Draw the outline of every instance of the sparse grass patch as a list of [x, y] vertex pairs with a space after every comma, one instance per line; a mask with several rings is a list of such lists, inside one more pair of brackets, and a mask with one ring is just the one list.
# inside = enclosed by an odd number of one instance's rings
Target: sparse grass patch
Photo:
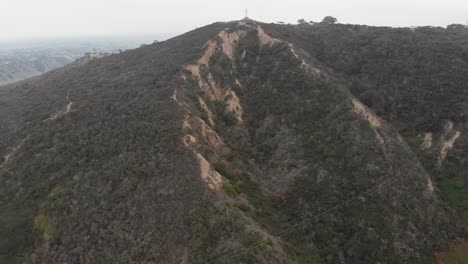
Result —
[[39, 214], [34, 218], [34, 228], [39, 231], [43, 233], [53, 234], [56, 230], [51, 223], [50, 219], [47, 216], [44, 211], [45, 210], [41, 210]]
[[33, 222], [34, 229], [38, 230], [42, 233], [52, 234], [56, 232], [56, 229], [51, 220], [51, 215], [58, 210], [64, 207], [65, 203], [65, 195], [70, 191], [67, 187], [59, 185], [53, 188], [51, 192], [47, 196], [42, 204], [38, 214], [34, 217]]
[[15, 157], [11, 157], [5, 164], [5, 168], [8, 170], [13, 170], [11, 169], [15, 168], [16, 164], [16, 160]]
[[221, 162], [218, 162], [214, 164], [214, 167], [217, 172], [228, 179], [232, 181], [234, 181], [236, 177], [232, 174], [230, 173], [225, 164]]
[[444, 194], [452, 207], [459, 213], [465, 224], [468, 224], [468, 199], [465, 198], [464, 194], [464, 190], [465, 182], [463, 177], [455, 176], [457, 177], [445, 178], [442, 180], [441, 189]]
[[226, 182], [224, 182], [223, 185], [225, 191], [229, 196], [234, 198], [238, 196], [239, 194], [238, 190], [235, 187], [230, 184]]
[[439, 263], [448, 264], [457, 264], [468, 263], [468, 243], [462, 243], [462, 244], [454, 246], [439, 255]]
[[255, 243], [258, 248], [263, 251], [264, 250], [267, 248], [267, 244], [264, 240], [262, 236], [258, 233], [253, 233], [252, 235], [252, 239], [253, 243]]
[[41, 207], [43, 209], [47, 212], [49, 213], [60, 209], [64, 207], [65, 201], [65, 195], [69, 192], [69, 188], [62, 186], [56, 186], [49, 194], [46, 198], [44, 202]]

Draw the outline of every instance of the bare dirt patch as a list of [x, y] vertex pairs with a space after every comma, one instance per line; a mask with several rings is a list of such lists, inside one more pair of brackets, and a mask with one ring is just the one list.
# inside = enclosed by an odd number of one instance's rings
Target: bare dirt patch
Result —
[[3, 157], [4, 160], [2, 164], [0, 164], [0, 168], [2, 168], [10, 159], [15, 153], [19, 147], [19, 146], [17, 147], [10, 147], [10, 152]]
[[215, 41], [211, 40], [204, 45], [207, 47], [204, 54], [203, 55], [198, 61], [198, 64], [202, 64], [208, 67], [209, 69], [209, 62], [216, 49], [217, 45], [217, 44]]
[[282, 42], [278, 39], [274, 38], [270, 36], [266, 33], [265, 32], [262, 27], [258, 26], [257, 28], [258, 32], [258, 35], [260, 43], [262, 46], [267, 45], [272, 45], [275, 43]]
[[422, 146], [424, 149], [428, 149], [431, 148], [432, 144], [433, 137], [432, 133], [426, 133], [425, 132], [423, 141]]
[[373, 127], [377, 128], [381, 126], [381, 119], [378, 117], [364, 106], [363, 104], [356, 99], [353, 98], [352, 100], [354, 111], [360, 115], [365, 119], [369, 121], [369, 122]]
[[214, 170], [212, 169], [210, 164], [202, 155], [197, 152], [193, 151], [199, 163], [200, 167], [200, 171], [202, 179], [208, 186], [211, 190], [218, 191], [222, 190], [222, 178], [220, 174]]
[[428, 181], [427, 185], [428, 189], [432, 192], [434, 192], [434, 188], [433, 183], [430, 177], [428, 177]]
[[450, 150], [453, 148], [454, 144], [461, 134], [459, 131], [455, 131], [455, 133], [449, 138], [445, 141], [443, 142], [440, 153], [441, 159], [443, 160], [445, 159], [448, 152]]
[[51, 120], [55, 120], [63, 116], [64, 115], [69, 113], [72, 112], [72, 107], [73, 103], [70, 98], [69, 95], [67, 95], [66, 100], [67, 100], [67, 104], [64, 110], [59, 111], [44, 121]]
[[368, 121], [371, 125], [376, 136], [376, 139], [380, 142], [378, 143], [384, 144], [385, 142], [384, 138], [383, 138], [378, 129], [381, 127], [382, 122], [380, 118], [373, 113], [365, 106], [360, 102], [356, 99], [354, 98], [352, 99], [353, 107], [354, 111], [358, 114], [364, 119]]
[[211, 125], [215, 125], [215, 116], [211, 110], [209, 108], [204, 100], [199, 96], [198, 97], [200, 105], [205, 112], [207, 113], [208, 119]]
[[222, 46], [223, 52], [232, 60], [234, 57], [234, 52], [236, 48], [239, 38], [239, 33], [238, 31], [230, 33], [229, 33], [225, 31], [221, 31], [218, 35], [223, 41]]
[[448, 151], [452, 149], [454, 145], [457, 140], [461, 135], [460, 131], [454, 131], [454, 124], [452, 121], [448, 121], [445, 127], [443, 135], [441, 136], [440, 153], [440, 159], [441, 161], [445, 160]]
[[227, 109], [232, 112], [233, 112], [238, 121], [242, 121], [243, 119], [243, 109], [240, 103], [240, 100], [236, 93], [234, 91], [230, 90], [227, 94], [228, 97], [229, 95], [229, 99], [227, 101]]

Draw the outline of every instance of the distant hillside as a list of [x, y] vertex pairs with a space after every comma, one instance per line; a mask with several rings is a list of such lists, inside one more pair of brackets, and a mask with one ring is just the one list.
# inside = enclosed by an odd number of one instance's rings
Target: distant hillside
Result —
[[53, 69], [63, 66], [77, 59], [82, 54], [66, 52], [58, 52], [58, 53], [47, 51], [20, 51], [18, 52], [11, 52], [0, 54], [0, 85], [6, 84], [18, 81], [42, 74]]
[[151, 43], [155, 40], [163, 40], [168, 38], [171, 34], [158, 34], [160, 35], [148, 36], [116, 37], [81, 39], [78, 38], [74, 39], [44, 40], [42, 41], [34, 40], [18, 42], [13, 44], [8, 42], [0, 42], [0, 85], [11, 83], [42, 74], [56, 68], [61, 67], [74, 61], [84, 56], [88, 53], [96, 52], [101, 53], [117, 52], [121, 50], [136, 48], [145, 43]]
[[32, 79], [0, 87], [0, 222], [0, 262], [13, 263], [340, 263], [360, 264], [430, 263], [447, 261], [447, 256], [465, 262], [467, 209], [468, 97], [468, 34], [465, 28], [442, 28], [396, 29], [326, 23], [291, 25], [266, 24], [247, 19], [226, 23], [215, 23], [168, 40], [97, 59], [67, 65]]

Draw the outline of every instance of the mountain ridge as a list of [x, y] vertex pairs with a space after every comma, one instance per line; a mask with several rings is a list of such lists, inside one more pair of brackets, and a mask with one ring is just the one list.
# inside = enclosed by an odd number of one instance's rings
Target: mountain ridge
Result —
[[[2, 241], [0, 254], [15, 251], [9, 257], [30, 259], [34, 264], [41, 261], [74, 263], [111, 261], [120, 262], [213, 263], [217, 262], [310, 263], [366, 263], [378, 261], [382, 263], [427, 263], [433, 259], [438, 242], [462, 237], [462, 228], [444, 202], [440, 200], [437, 186], [399, 130], [362, 103], [332, 67], [315, 58], [302, 42], [285, 41], [284, 32], [295, 33], [299, 28], [258, 23], [214, 23], [170, 40], [75, 66], [68, 66], [35, 79], [0, 88], [1, 109], [10, 129], [1, 129], [0, 140], [4, 146], [27, 138], [6, 161], [1, 171], [2, 190], [4, 226], [23, 234], [18, 242]], [[20, 223], [10, 223], [7, 217], [25, 219]], [[1, 229], [3, 237], [12, 238], [6, 229]], [[321, 25], [325, 28], [342, 26]]]

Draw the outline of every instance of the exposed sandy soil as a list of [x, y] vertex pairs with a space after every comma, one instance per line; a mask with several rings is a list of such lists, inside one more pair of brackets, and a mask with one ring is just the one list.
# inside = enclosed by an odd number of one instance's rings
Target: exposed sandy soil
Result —
[[430, 177], [428, 177], [428, 181], [427, 185], [428, 189], [432, 192], [434, 192], [434, 188], [433, 183]]
[[204, 45], [207, 47], [203, 56], [198, 60], [198, 64], [202, 64], [208, 67], [209, 69], [209, 62], [216, 49], [217, 45], [217, 44], [215, 41], [211, 40]]
[[376, 135], [376, 137], [380, 144], [384, 144], [385, 142], [384, 138], [383, 138], [379, 132], [375, 129], [374, 130], [374, 131]]
[[[194, 142], [196, 143], [203, 140], [212, 147], [218, 148], [224, 146], [224, 144], [221, 139], [219, 135], [203, 120], [195, 116], [188, 112], [183, 122], [182, 130], [187, 131], [186, 135], [190, 133], [190, 142]], [[186, 140], [185, 135], [182, 139], [182, 141], [185, 145]], [[185, 107], [184, 110], [188, 111]]]
[[446, 125], [444, 129], [445, 129], [445, 133], [449, 133], [453, 130], [454, 126], [454, 125], [453, 121], [451, 121], [449, 120]]
[[46, 119], [47, 120], [54, 120], [61, 117], [62, 116], [66, 114], [71, 112], [72, 111], [72, 107], [73, 103], [70, 99], [68, 95], [67, 94], [66, 101], [67, 99], [67, 104], [64, 110], [58, 112], [52, 115], [50, 118]]
[[454, 130], [454, 122], [449, 120], [445, 126], [440, 138], [435, 141], [433, 134], [429, 132], [424, 134], [423, 142], [421, 147], [425, 149], [429, 149], [434, 146], [435, 143], [438, 147], [439, 151], [439, 166], [446, 157], [448, 153], [454, 146], [454, 145], [461, 135], [461, 132]]
[[184, 68], [191, 72], [193, 77], [199, 82], [199, 86], [211, 99], [215, 99], [219, 98], [220, 92], [219, 86], [213, 80], [213, 79], [210, 73], [208, 77], [208, 81], [201, 77], [200, 70], [200, 65], [204, 65], [209, 69], [209, 62], [215, 51], [217, 47], [217, 43], [213, 40], [209, 40], [205, 45], [206, 49], [203, 55], [197, 62], [197, 64], [186, 65]]
[[200, 105], [205, 112], [207, 113], [208, 119], [210, 123], [210, 125], [215, 125], [215, 116], [211, 110], [208, 107], [205, 101], [199, 96], [198, 97]]
[[427, 149], [431, 148], [432, 144], [433, 137], [432, 133], [425, 133], [422, 145], [423, 148]]
[[[193, 77], [198, 80], [200, 88], [204, 93], [208, 100], [218, 100], [223, 98], [223, 92], [221, 88], [213, 79], [211, 73], [208, 74], [207, 81], [200, 75], [200, 66], [204, 65], [209, 69], [209, 62], [217, 47], [217, 42], [210, 40], [205, 44], [206, 49], [202, 57], [198, 60], [197, 64], [187, 65], [184, 67], [191, 72]], [[189, 128], [194, 132], [188, 137], [184, 136], [183, 141], [186, 145], [203, 139], [210, 145], [214, 147], [218, 147], [223, 145], [220, 137], [205, 121], [197, 117], [193, 116], [188, 108], [184, 107], [183, 103], [179, 102], [179, 105], [187, 111], [187, 115], [184, 121], [183, 128], [185, 129]], [[207, 114], [210, 125], [215, 125], [215, 116], [202, 97], [198, 96], [198, 98], [200, 105]], [[198, 133], [199, 139], [196, 138]]]
[[186, 115], [184, 120], [183, 123], [183, 130], [191, 130], [192, 128], [189, 123], [188, 121], [189, 119], [189, 115]]
[[452, 121], [448, 121], [444, 131], [444, 133], [441, 138], [441, 140], [440, 157], [441, 161], [445, 160], [448, 151], [452, 149], [456, 141], [461, 135], [462, 134], [458, 131], [453, 132], [454, 124]]
[[239, 32], [237, 31], [230, 33], [229, 33], [225, 31], [221, 31], [218, 35], [223, 41], [222, 46], [223, 52], [232, 60], [234, 57], [234, 52], [236, 48], [239, 38]]
[[[185, 147], [190, 148], [197, 144], [198, 144], [199, 140], [194, 136], [198, 136], [202, 138], [209, 144], [214, 147], [222, 146], [223, 144], [218, 134], [214, 131], [201, 119], [197, 117], [192, 115], [188, 109], [182, 106], [179, 101], [179, 105], [188, 112], [187, 113], [184, 119], [182, 127], [183, 131], [187, 131], [181, 140]], [[216, 191], [222, 191], [222, 179], [221, 175], [212, 169], [210, 163], [199, 153], [193, 150], [193, 152], [199, 163], [200, 167], [200, 174], [203, 180], [208, 186], [211, 190]], [[188, 133], [195, 133], [193, 135]]]
[[[217, 34], [220, 39], [219, 43], [213, 40], [208, 41], [205, 45], [205, 51], [200, 59], [195, 64], [184, 66], [198, 82], [200, 89], [204, 92], [204, 96], [199, 96], [198, 100], [201, 107], [207, 114], [208, 118], [207, 122], [191, 114], [189, 108], [183, 106], [182, 102], [178, 102], [188, 113], [183, 125], [184, 129], [190, 129], [190, 134], [186, 133], [182, 140], [183, 143], [188, 149], [199, 142], [205, 142], [210, 146], [217, 148], [225, 146], [218, 134], [213, 130], [211, 126], [215, 125], [216, 118], [213, 112], [208, 105], [206, 101], [222, 100], [226, 101], [226, 110], [233, 113], [239, 122], [243, 121], [244, 111], [240, 99], [234, 91], [229, 87], [221, 87], [213, 78], [210, 72], [205, 76], [201, 76], [201, 67], [205, 67], [209, 70], [210, 59], [217, 50], [221, 50], [232, 60], [234, 57], [238, 42], [241, 36], [245, 32], [241, 30], [229, 33], [225, 29]], [[194, 152], [199, 161], [203, 180], [205, 181], [212, 190], [218, 190], [222, 184], [222, 177], [216, 172], [212, 170], [209, 163], [200, 153]], [[380, 119], [366, 109], [359, 101], [353, 101], [356, 112], [371, 123], [373, 127], [380, 127]], [[251, 29], [256, 29], [258, 33], [258, 38], [261, 45], [271, 45], [281, 41], [266, 34], [262, 28], [259, 26]], [[306, 71], [317, 74], [320, 72], [309, 65], [297, 54], [292, 45], [290, 45], [291, 52], [297, 59], [301, 60], [302, 66]], [[377, 137], [382, 144], [383, 139], [377, 130], [374, 129]], [[177, 101], [177, 93], [175, 89], [172, 99]], [[237, 85], [241, 85], [240, 80], [235, 80]]]
[[278, 39], [274, 38], [270, 36], [266, 33], [265, 32], [261, 26], [258, 26], [257, 28], [258, 32], [258, 36], [260, 41], [260, 43], [262, 46], [267, 45], [271, 45], [275, 43], [282, 42]]
[[200, 74], [200, 70], [198, 64], [190, 64], [192, 65], [187, 65], [186, 64], [185, 69], [191, 72], [193, 77], [198, 80], [202, 79], [201, 78]]
[[182, 256], [181, 256], [179, 264], [188, 264], [189, 262], [189, 253], [187, 248], [186, 247]]
[[10, 150], [10, 152], [3, 157], [4, 159], [3, 163], [1, 165], [0, 163], [0, 168], [4, 166], [15, 153], [19, 147], [11, 147]]
[[171, 97], [171, 99], [175, 101], [176, 103], [177, 101], [177, 90], [178, 89], [174, 88], [174, 91]]
[[452, 136], [447, 140], [443, 142], [442, 147], [440, 152], [442, 160], [443, 160], [446, 158], [447, 152], [453, 148], [454, 144], [461, 134], [459, 131], [455, 131], [454, 135]]
[[198, 142], [196, 138], [189, 134], [186, 134], [183, 138], [183, 142], [186, 147], [191, 147], [197, 144], [197, 142]]
[[199, 163], [201, 176], [203, 180], [208, 186], [211, 190], [218, 191], [222, 190], [222, 178], [220, 174], [211, 168], [210, 164], [202, 155], [195, 151], [194, 152], [194, 153]]
[[190, 64], [192, 65], [187, 65], [186, 64], [185, 69], [191, 72], [193, 77], [197, 80], [198, 80], [199, 86], [203, 91], [208, 92], [210, 91], [208, 84], [203, 80], [205, 79], [201, 78], [199, 65], [197, 64]]
[[354, 111], [360, 115], [365, 119], [369, 121], [369, 122], [373, 127], [377, 128], [381, 126], [381, 119], [371, 112], [360, 102], [356, 99], [353, 98], [352, 101], [354, 109]]
[[238, 121], [243, 121], [243, 109], [240, 103], [240, 100], [237, 95], [234, 91], [230, 90], [226, 95], [231, 97], [227, 100], [227, 109], [232, 112], [233, 112]]
[[368, 121], [371, 125], [373, 129], [376, 136], [376, 139], [380, 142], [378, 143], [384, 144], [385, 142], [384, 138], [383, 138], [378, 129], [381, 125], [381, 119], [373, 113], [366, 107], [360, 102], [356, 99], [354, 98], [352, 99], [353, 107], [354, 111], [358, 114], [364, 119]]
[[224, 98], [224, 93], [222, 88], [216, 81], [215, 82], [211, 73], [209, 73], [208, 76], [208, 82], [210, 85], [213, 99], [220, 100]]
[[201, 78], [199, 65], [197, 64], [192, 64], [190, 65], [186, 65], [185, 68], [186, 69], [191, 72], [193, 77], [197, 80], [198, 80], [199, 86], [203, 91], [208, 92], [209, 92], [209, 88], [207, 83], [205, 82], [203, 78]]
[[212, 76], [210, 72], [208, 75], [208, 80], [205, 80], [200, 74], [200, 65], [198, 64], [191, 64], [193, 65], [188, 65], [184, 68], [191, 72], [193, 77], [198, 81], [200, 89], [205, 92], [205, 93], [210, 99], [211, 100], [218, 100], [222, 98], [222, 94], [223, 94], [222, 90], [219, 84], [214, 81]]
[[397, 137], [400, 143], [404, 143], [405, 141], [402, 136], [401, 136], [398, 132]]
[[71, 110], [72, 105], [73, 103], [70, 99], [68, 95], [67, 98], [68, 104], [67, 104], [65, 113], [69, 113]]
[[288, 45], [290, 50], [294, 57], [297, 57], [295, 58], [300, 59], [298, 55], [293, 47], [293, 46], [294, 45], [290, 44]]
[[224, 144], [218, 134], [200, 118], [196, 118], [196, 120], [200, 125], [200, 130], [202, 136], [211, 146], [215, 147], [219, 147], [223, 145], [225, 145]]
[[306, 72], [314, 74], [316, 76], [320, 76], [321, 71], [318, 69], [307, 63], [304, 59], [300, 58], [293, 46], [292, 44], [288, 44], [290, 50], [294, 57], [300, 60], [301, 60], [301, 66]]

